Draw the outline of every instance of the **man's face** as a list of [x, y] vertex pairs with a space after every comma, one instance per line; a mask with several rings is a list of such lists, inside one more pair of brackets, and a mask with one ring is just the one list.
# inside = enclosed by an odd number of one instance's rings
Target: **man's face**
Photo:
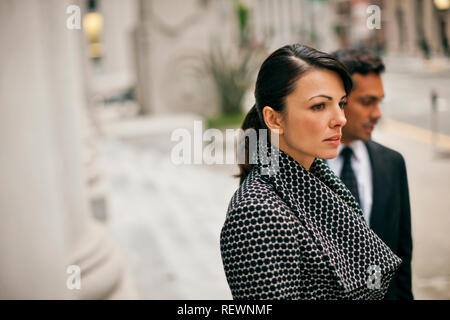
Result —
[[384, 96], [383, 86], [381, 76], [374, 73], [368, 73], [366, 76], [355, 72], [352, 76], [355, 86], [355, 87], [348, 97], [348, 103], [344, 110], [347, 121], [346, 125], [342, 129], [343, 135], [342, 142], [347, 144], [358, 139], [365, 141], [370, 140], [372, 132], [377, 122], [382, 116], [379, 104]]

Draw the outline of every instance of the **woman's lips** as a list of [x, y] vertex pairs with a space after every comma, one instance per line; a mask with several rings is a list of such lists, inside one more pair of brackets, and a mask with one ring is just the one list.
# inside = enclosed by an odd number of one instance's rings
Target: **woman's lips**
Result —
[[340, 143], [341, 135], [336, 135], [334, 136], [324, 140], [325, 143], [326, 141], [326, 143], [334, 146], [338, 146]]
[[340, 139], [333, 140], [329, 139], [328, 140], [324, 140], [325, 143], [335, 146], [338, 146], [340, 143]]

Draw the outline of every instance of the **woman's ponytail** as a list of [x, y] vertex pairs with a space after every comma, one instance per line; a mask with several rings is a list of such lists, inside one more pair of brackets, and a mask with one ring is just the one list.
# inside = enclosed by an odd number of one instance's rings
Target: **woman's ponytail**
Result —
[[[249, 129], [255, 129], [256, 133], [257, 140], [259, 140], [259, 129], [267, 129], [264, 121], [262, 115], [255, 104], [249, 111], [243, 121], [241, 128], [244, 132]], [[244, 148], [244, 152], [245, 162], [239, 164], [240, 173], [236, 177], [240, 178], [240, 185], [243, 182], [253, 168], [255, 164], [250, 163], [251, 154], [249, 154], [250, 150], [249, 143], [249, 139], [244, 135], [245, 141], [242, 141], [242, 143], [245, 143]]]

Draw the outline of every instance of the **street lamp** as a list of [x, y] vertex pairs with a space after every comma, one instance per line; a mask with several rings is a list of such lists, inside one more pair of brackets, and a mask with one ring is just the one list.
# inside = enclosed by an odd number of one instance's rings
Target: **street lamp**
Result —
[[443, 49], [445, 54], [448, 56], [450, 55], [449, 41], [448, 40], [446, 29], [446, 16], [445, 16], [448, 12], [449, 7], [450, 9], [450, 0], [435, 0], [433, 1], [435, 6], [438, 10], [438, 15], [440, 28], [441, 38]]
[[438, 10], [442, 11], [447, 10], [450, 8], [450, 0], [433, 0], [434, 4]]
[[102, 54], [102, 45], [100, 40], [103, 27], [103, 19], [102, 15], [96, 12], [90, 12], [86, 14], [83, 20], [83, 27], [85, 31], [89, 41], [89, 55], [93, 60], [101, 58]]

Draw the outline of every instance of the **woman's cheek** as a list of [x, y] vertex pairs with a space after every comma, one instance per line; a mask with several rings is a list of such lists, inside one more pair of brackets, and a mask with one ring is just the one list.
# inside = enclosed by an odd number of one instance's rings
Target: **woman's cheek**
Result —
[[317, 136], [317, 134], [320, 134], [325, 128], [322, 129], [322, 125], [320, 119], [318, 119], [314, 117], [305, 117], [304, 121], [303, 121], [302, 125], [308, 134], [309, 135], [313, 137], [313, 136]]

